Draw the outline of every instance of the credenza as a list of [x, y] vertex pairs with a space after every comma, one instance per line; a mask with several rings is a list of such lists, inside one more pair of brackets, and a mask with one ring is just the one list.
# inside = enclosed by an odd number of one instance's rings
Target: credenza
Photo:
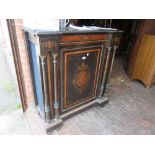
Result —
[[62, 31], [39, 30], [31, 29], [25, 27], [23, 30], [27, 46], [30, 66], [31, 72], [34, 95], [35, 101], [39, 114], [44, 118], [47, 125], [46, 129], [49, 134], [52, 131], [56, 128], [61, 126], [64, 120], [94, 105], [101, 105], [107, 102], [108, 98], [105, 95], [105, 90], [107, 82], [110, 76], [111, 71], [116, 49], [117, 49], [119, 43], [119, 39], [122, 31], [114, 30], [74, 30], [74, 29]]

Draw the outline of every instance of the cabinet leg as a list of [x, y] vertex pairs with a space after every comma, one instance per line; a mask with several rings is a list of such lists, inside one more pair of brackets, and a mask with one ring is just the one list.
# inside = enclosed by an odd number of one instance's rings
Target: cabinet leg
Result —
[[108, 47], [107, 49], [107, 53], [105, 66], [104, 70], [103, 77], [100, 89], [99, 99], [103, 97], [104, 93], [105, 86], [106, 78], [108, 76], [106, 76], [108, 69], [109, 61], [110, 55], [111, 47]]

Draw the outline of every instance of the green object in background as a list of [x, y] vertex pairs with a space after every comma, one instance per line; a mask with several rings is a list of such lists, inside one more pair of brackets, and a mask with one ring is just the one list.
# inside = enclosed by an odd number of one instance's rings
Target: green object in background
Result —
[[21, 109], [22, 108], [22, 104], [18, 102], [15, 104], [16, 109]]
[[10, 94], [15, 94], [15, 89], [14, 85], [8, 82], [4, 81], [0, 81], [0, 85], [4, 90], [6, 92]]
[[9, 93], [10, 93], [14, 92], [14, 88], [13, 85], [12, 85], [8, 83], [4, 85], [3, 86], [4, 90]]

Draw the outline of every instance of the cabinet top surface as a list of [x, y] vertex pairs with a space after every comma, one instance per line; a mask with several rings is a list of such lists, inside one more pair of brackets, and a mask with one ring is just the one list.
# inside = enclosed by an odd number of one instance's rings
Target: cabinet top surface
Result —
[[123, 33], [123, 31], [114, 29], [115, 30], [111, 29], [107, 29], [91, 30], [81, 30], [71, 29], [67, 29], [64, 31], [54, 31], [47, 29], [32, 29], [25, 27], [23, 27], [23, 30], [33, 34], [36, 35], [40, 36], [49, 35], [63, 35], [67, 34], [65, 35], [70, 34], [93, 34], [91, 33], [96, 34], [108, 34], [119, 33]]

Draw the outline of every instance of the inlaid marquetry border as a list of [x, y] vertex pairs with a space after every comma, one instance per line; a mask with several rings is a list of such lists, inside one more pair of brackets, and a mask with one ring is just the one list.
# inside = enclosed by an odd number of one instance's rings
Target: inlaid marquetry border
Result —
[[[63, 84], [64, 86], [63, 91], [63, 95], [64, 99], [63, 102], [64, 100], [63, 107], [64, 109], [68, 109], [68, 108], [76, 106], [82, 104], [82, 103], [90, 100], [95, 98], [95, 93], [96, 93], [95, 89], [97, 81], [96, 78], [97, 80], [98, 71], [99, 63], [99, 59], [101, 52], [101, 47], [97, 46], [99, 47], [93, 47], [95, 48], [89, 47], [89, 49], [84, 49], [86, 48], [80, 49], [77, 51], [71, 50], [65, 51], [63, 55], [64, 55], [64, 68], [63, 77], [64, 75]], [[96, 52], [97, 52], [97, 60], [96, 65], [97, 63], [95, 70], [95, 76], [93, 84], [93, 88], [92, 95], [89, 96], [83, 99], [79, 100], [74, 103], [73, 103], [70, 105], [68, 105], [66, 101], [67, 101], [67, 79], [66, 81], [67, 75], [67, 66], [68, 64], [67, 57], [73, 55], [88, 53], [89, 51], [89, 53]], [[91, 48], [93, 49], [90, 49]]]

